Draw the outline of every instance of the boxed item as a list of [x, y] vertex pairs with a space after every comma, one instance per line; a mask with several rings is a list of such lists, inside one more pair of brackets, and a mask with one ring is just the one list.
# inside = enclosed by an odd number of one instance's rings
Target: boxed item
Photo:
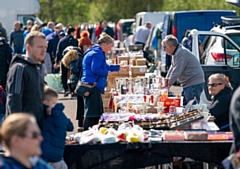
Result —
[[204, 131], [191, 131], [187, 132], [188, 131], [184, 132], [184, 134], [185, 140], [198, 141], [204, 141], [208, 139], [208, 133]]
[[145, 74], [147, 70], [147, 66], [134, 66], [130, 67], [132, 68], [132, 74]]
[[144, 58], [143, 55], [135, 55], [132, 57], [136, 60], [139, 59], [143, 59]]
[[124, 75], [129, 76], [129, 72], [125, 70], [119, 70], [118, 75], [121, 75], [119, 76]]
[[135, 66], [136, 66], [136, 60], [134, 59], [132, 59], [132, 65]]
[[144, 58], [140, 59], [136, 59], [136, 66], [145, 66], [146, 64], [146, 59]]
[[129, 62], [129, 56], [117, 56], [117, 64], [120, 64], [122, 60], [123, 61], [126, 61], [128, 66]]

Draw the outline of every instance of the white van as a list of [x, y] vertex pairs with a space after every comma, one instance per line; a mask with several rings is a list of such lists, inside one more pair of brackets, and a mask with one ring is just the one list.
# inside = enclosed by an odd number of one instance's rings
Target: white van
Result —
[[27, 20], [37, 21], [40, 25], [43, 22], [34, 15], [40, 13], [40, 5], [38, 0], [0, 0], [0, 22], [4, 23], [3, 24], [3, 27], [6, 29], [8, 37], [9, 37], [11, 30], [13, 30], [14, 26], [13, 25], [15, 21], [19, 21], [24, 25], [26, 25]]
[[147, 22], [150, 22], [152, 25], [152, 27], [161, 22], [163, 22], [166, 12], [164, 11], [160, 11], [162, 12], [141, 12], [136, 14], [135, 17], [136, 25], [136, 29], [139, 26], [143, 25]]

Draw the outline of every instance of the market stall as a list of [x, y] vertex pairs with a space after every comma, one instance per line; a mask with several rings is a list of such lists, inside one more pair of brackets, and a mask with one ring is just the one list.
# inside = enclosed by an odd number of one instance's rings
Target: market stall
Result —
[[228, 156], [232, 141], [223, 141], [164, 141], [160, 143], [128, 143], [130, 144], [124, 143], [107, 144], [103, 145], [102, 144], [90, 145], [86, 144], [82, 145], [77, 144], [71, 145], [67, 145], [65, 149], [64, 158], [69, 168], [77, 168], [85, 169], [90, 168], [95, 169], [112, 168], [116, 169], [129, 168], [140, 168], [168, 163], [172, 161], [172, 157], [178, 156], [181, 157], [189, 157], [196, 160], [207, 162], [212, 162], [220, 164], [223, 159]]
[[[108, 80], [108, 89], [111, 89], [107, 99], [106, 94], [102, 97], [108, 100], [109, 111], [101, 116], [97, 125], [86, 131], [77, 134], [69, 138], [65, 149], [64, 158], [69, 168], [94, 168], [98, 169], [105, 168], [132, 168], [141, 168], [171, 163], [175, 157], [187, 157], [207, 163], [212, 162], [221, 165], [221, 161], [228, 156], [232, 142], [233, 136], [231, 132], [217, 132], [218, 128], [214, 123], [214, 118], [207, 111], [206, 105], [193, 105], [195, 100], [191, 100], [188, 104], [183, 107], [183, 98], [178, 94], [172, 93], [167, 86], [168, 80], [162, 77], [152, 76], [144, 76], [146, 70], [144, 61], [136, 56], [122, 56], [117, 58], [117, 63], [131, 65], [130, 73], [120, 72], [114, 74], [110, 74]], [[141, 63], [140, 67], [136, 66]], [[142, 74], [142, 76], [137, 75]]]

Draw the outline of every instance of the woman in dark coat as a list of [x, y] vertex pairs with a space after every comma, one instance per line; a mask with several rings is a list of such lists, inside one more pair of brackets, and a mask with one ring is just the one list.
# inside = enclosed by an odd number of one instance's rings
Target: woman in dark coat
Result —
[[223, 74], [214, 74], [210, 76], [208, 82], [208, 87], [209, 93], [212, 97], [212, 103], [209, 108], [209, 112], [215, 117], [215, 121], [214, 121], [219, 128], [220, 128], [220, 131], [230, 131], [229, 126], [229, 111], [230, 103], [232, 96], [232, 88], [228, 77]]

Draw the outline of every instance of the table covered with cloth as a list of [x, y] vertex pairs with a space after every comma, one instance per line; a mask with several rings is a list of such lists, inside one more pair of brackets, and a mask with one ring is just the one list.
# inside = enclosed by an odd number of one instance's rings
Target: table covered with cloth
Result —
[[64, 155], [64, 159], [67, 164], [69, 169], [76, 169], [110, 169], [108, 168], [121, 169], [123, 168], [128, 169], [141, 168], [149, 166], [164, 164], [172, 162], [172, 157], [189, 157], [195, 160], [206, 162], [212, 162], [220, 164], [222, 160], [228, 156], [231, 147], [232, 141], [163, 141], [158, 143], [128, 143], [102, 144], [90, 145], [86, 144], [82, 145], [76, 144], [70, 145], [66, 145]]

